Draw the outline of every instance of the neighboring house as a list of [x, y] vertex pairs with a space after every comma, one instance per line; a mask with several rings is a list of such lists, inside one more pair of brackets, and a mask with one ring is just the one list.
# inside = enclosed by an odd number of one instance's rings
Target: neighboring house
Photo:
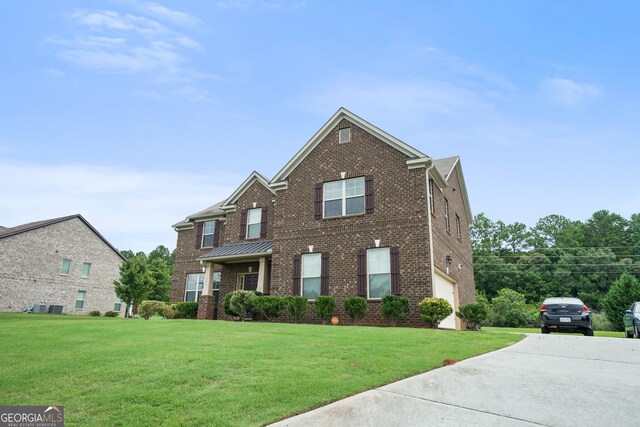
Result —
[[[178, 234], [171, 297], [173, 301], [199, 301], [198, 317], [204, 319], [228, 319], [222, 308], [222, 297], [236, 289], [255, 290], [275, 296], [303, 295], [312, 303], [317, 295], [336, 296], [338, 309], [336, 315], [345, 321], [344, 302], [345, 297], [360, 295], [368, 299], [367, 324], [387, 324], [380, 316], [380, 298], [391, 293], [410, 298], [411, 312], [404, 324], [423, 324], [416, 305], [425, 297], [435, 296], [448, 299], [455, 309], [461, 304], [476, 301], [469, 230], [472, 217], [459, 157], [435, 160], [341, 107], [329, 120], [271, 180], [254, 171], [230, 197], [173, 225]], [[440, 325], [449, 328], [460, 327], [454, 315]], [[312, 304], [304, 321], [318, 322]]]
[[116, 298], [113, 281], [119, 279], [119, 266], [124, 260], [116, 248], [111, 245], [105, 238], [80, 215], [72, 215], [64, 217], [30, 223], [10, 228], [0, 228], [0, 311], [22, 311], [25, 307], [41, 303], [50, 306], [62, 306], [62, 312], [69, 314], [87, 314], [94, 309], [103, 312], [112, 310], [124, 313], [124, 305]]

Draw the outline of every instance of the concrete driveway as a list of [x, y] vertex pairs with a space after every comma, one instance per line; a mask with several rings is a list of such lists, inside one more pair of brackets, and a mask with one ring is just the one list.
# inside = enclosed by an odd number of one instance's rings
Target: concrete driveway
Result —
[[637, 409], [640, 397], [640, 340], [556, 335], [531, 335], [513, 346], [371, 390], [277, 423], [273, 426], [520, 426], [533, 425], [556, 426], [603, 426], [638, 425], [640, 417]]

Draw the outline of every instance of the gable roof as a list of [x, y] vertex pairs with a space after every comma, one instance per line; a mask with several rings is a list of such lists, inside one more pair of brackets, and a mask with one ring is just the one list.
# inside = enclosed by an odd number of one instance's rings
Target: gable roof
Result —
[[16, 226], [15, 227], [0, 229], [0, 239], [34, 230], [77, 218], [80, 220], [91, 230], [108, 246], [124, 261], [125, 259], [116, 248], [112, 245], [85, 219], [79, 214], [68, 216], [33, 222]]
[[235, 204], [240, 197], [254, 182], [258, 182], [271, 192], [273, 194], [275, 194], [275, 190], [272, 189], [269, 185], [269, 181], [262, 175], [255, 171], [250, 174], [250, 175], [231, 196], [224, 201], [220, 207], [221, 211], [227, 211], [235, 209]]
[[434, 165], [442, 177], [447, 180], [450, 174], [453, 170], [459, 160], [459, 156], [447, 157], [449, 158], [437, 159], [434, 160]]
[[436, 160], [434, 160], [434, 165], [436, 169], [444, 179], [447, 182], [454, 169], [457, 170], [461, 194], [462, 194], [465, 211], [471, 224], [472, 224], [473, 220], [468, 194], [459, 156], [454, 156]]
[[295, 155], [275, 176], [271, 181], [272, 187], [280, 187], [284, 185], [280, 183], [285, 180], [290, 174], [311, 152], [341, 120], [346, 119], [406, 155], [408, 159], [407, 164], [419, 167], [427, 164], [431, 159], [430, 157], [389, 134], [342, 107], [313, 135], [313, 136]]

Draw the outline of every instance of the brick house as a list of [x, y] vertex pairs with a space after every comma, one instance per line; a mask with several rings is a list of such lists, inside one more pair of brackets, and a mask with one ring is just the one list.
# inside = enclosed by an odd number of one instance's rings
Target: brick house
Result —
[[87, 314], [93, 310], [105, 311], [112, 310], [124, 313], [124, 305], [116, 298], [113, 281], [119, 278], [119, 266], [124, 261], [119, 252], [85, 219], [80, 215], [72, 215], [22, 225], [10, 228], [2, 227], [0, 231], [0, 311], [22, 311], [26, 306], [41, 303], [51, 306], [62, 306], [62, 312], [69, 314]]
[[[199, 304], [198, 317], [204, 319], [227, 319], [221, 301], [227, 293], [237, 289], [255, 290], [275, 296], [304, 295], [312, 302], [318, 294], [336, 296], [337, 316], [346, 320], [343, 303], [346, 297], [360, 295], [368, 299], [367, 324], [384, 324], [380, 311], [380, 300], [386, 294], [398, 294], [408, 297], [411, 303], [411, 313], [402, 323], [406, 325], [423, 325], [416, 305], [423, 299], [433, 295], [448, 299], [454, 307], [476, 300], [469, 230], [472, 217], [459, 157], [435, 160], [341, 107], [329, 120], [271, 180], [254, 171], [230, 197], [173, 225], [178, 235], [172, 287], [172, 301], [197, 300]], [[440, 325], [451, 329], [460, 326], [454, 315]], [[318, 322], [311, 305], [305, 321]]]

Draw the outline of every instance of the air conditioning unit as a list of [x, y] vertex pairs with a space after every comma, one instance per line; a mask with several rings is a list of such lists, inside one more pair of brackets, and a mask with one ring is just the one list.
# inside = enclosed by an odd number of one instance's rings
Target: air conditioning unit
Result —
[[45, 304], [35, 304], [33, 308], [33, 313], [46, 313], [47, 311], [47, 305]]
[[63, 306], [61, 305], [50, 305], [48, 310], [49, 314], [62, 314], [63, 308]]

